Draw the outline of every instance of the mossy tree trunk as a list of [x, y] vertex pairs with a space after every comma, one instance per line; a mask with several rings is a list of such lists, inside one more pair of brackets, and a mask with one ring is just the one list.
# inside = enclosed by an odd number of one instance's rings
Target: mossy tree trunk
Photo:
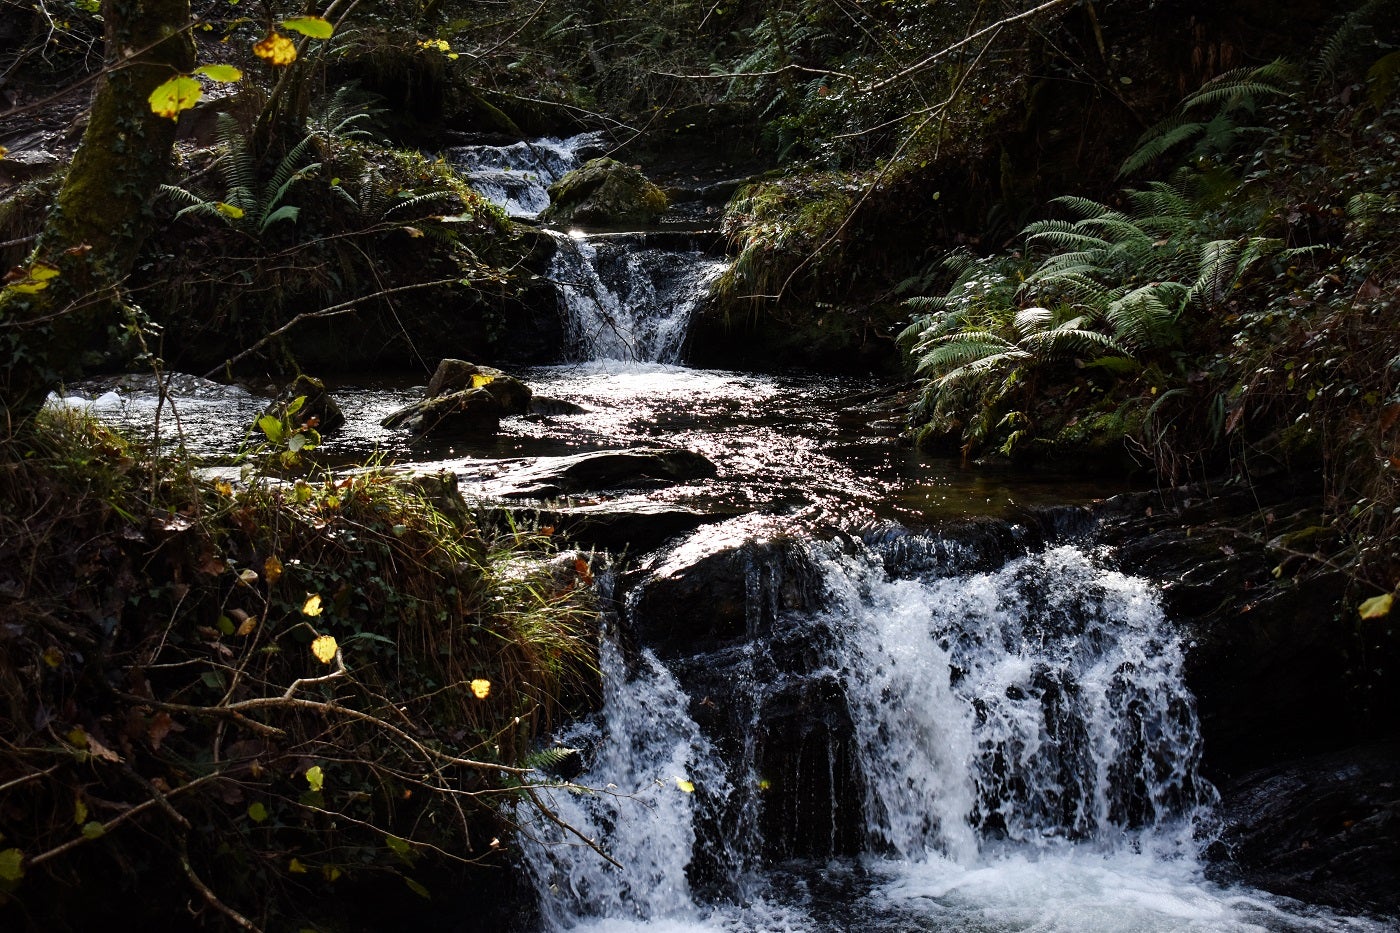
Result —
[[33, 261], [59, 269], [44, 290], [28, 294], [13, 288], [0, 293], [0, 400], [12, 427], [30, 418], [59, 380], [78, 374], [84, 357], [114, 328], [122, 326], [124, 311], [119, 286], [132, 267], [150, 227], [150, 203], [167, 170], [176, 128], [175, 121], [154, 115], [147, 98], [158, 85], [176, 73], [191, 71], [194, 61], [189, 0], [103, 0], [108, 72], [95, 94], [84, 136], [39, 240]]

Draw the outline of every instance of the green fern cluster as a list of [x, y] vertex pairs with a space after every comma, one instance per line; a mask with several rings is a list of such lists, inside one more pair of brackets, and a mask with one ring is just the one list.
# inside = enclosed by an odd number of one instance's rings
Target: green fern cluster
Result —
[[188, 216], [206, 217], [223, 223], [259, 240], [274, 225], [283, 222], [294, 223], [301, 212], [298, 207], [284, 202], [294, 185], [312, 175], [321, 168], [321, 163], [305, 161], [316, 137], [309, 134], [288, 151], [265, 183], [260, 177], [259, 164], [242, 129], [231, 115], [224, 113], [218, 115], [218, 136], [223, 152], [217, 163], [226, 191], [221, 197], [171, 185], [163, 185], [162, 190], [174, 200], [185, 205], [175, 215], [176, 219]]
[[[1124, 194], [1130, 208], [1125, 212], [1086, 198], [1064, 197], [1055, 201], [1076, 218], [1041, 220], [1025, 228], [1029, 259], [1017, 255], [978, 259], [959, 254], [948, 262], [956, 277], [946, 295], [909, 299], [907, 306], [919, 313], [899, 337], [912, 357], [917, 374], [926, 380], [917, 414], [943, 431], [961, 426], [965, 438], [976, 443], [996, 427], [1009, 428], [1004, 450], [1030, 434], [1027, 413], [1035, 387], [1056, 374], [1098, 370], [1111, 378], [1129, 375], [1181, 345], [1183, 328], [1226, 300], [1242, 275], [1265, 258], [1285, 252], [1282, 240], [1237, 233], [1204, 190], [1195, 196], [1167, 183], [1155, 183]], [[950, 413], [970, 408], [983, 410], [980, 418], [960, 423]], [[987, 420], [1009, 407], [1013, 410], [996, 423]], [[1025, 395], [1017, 407], [1014, 389]]]

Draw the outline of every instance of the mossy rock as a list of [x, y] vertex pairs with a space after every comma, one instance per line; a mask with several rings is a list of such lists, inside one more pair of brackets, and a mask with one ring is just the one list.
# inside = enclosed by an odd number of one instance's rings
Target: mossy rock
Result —
[[639, 170], [610, 158], [603, 157], [592, 160], [564, 176], [549, 188], [551, 204], [541, 215], [541, 221], [608, 225], [652, 222], [668, 208], [668, 200], [664, 191], [646, 178]]

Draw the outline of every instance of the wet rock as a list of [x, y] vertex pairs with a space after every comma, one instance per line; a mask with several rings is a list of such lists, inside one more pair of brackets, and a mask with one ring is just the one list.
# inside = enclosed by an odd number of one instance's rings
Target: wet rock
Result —
[[1400, 915], [1400, 743], [1392, 741], [1299, 760], [1247, 774], [1224, 790], [1221, 810], [1226, 828], [1221, 840], [1232, 858], [1236, 874], [1247, 883], [1281, 895], [1348, 910], [1368, 910]]
[[540, 216], [541, 221], [603, 225], [636, 223], [645, 224], [654, 221], [668, 207], [668, 200], [664, 192], [637, 169], [609, 158], [596, 158], [564, 176], [549, 188], [551, 204]]
[[564, 400], [541, 396], [533, 396], [530, 403], [529, 414], [534, 415], [548, 417], [577, 415], [587, 413], [588, 409], [577, 404]]
[[[339, 405], [326, 389], [323, 381], [301, 373], [291, 385], [282, 390], [277, 399], [266, 409], [266, 413], [283, 420], [289, 417], [299, 423], [307, 423], [323, 434], [334, 432], [344, 425], [346, 417]], [[299, 398], [304, 399], [299, 408], [289, 416], [288, 409]]]
[[429, 384], [426, 398], [396, 411], [382, 420], [384, 427], [403, 428], [419, 435], [489, 435], [498, 432], [501, 417], [508, 415], [524, 414], [529, 410], [532, 394], [528, 386], [500, 370], [455, 359], [445, 359], [440, 363]]
[[726, 517], [679, 505], [630, 498], [581, 506], [542, 510], [517, 508], [498, 510], [510, 513], [517, 526], [553, 527], [556, 535], [579, 546], [600, 548], [616, 552], [642, 553], [655, 549], [670, 539]]
[[591, 452], [567, 457], [542, 458], [531, 467], [509, 477], [512, 486], [501, 494], [506, 498], [527, 498], [542, 499], [589, 491], [626, 488], [651, 488], [715, 476], [717, 471], [713, 463], [698, 453], [678, 448], [633, 448], [624, 450]]
[[773, 524], [747, 517], [696, 532], [681, 543], [640, 566], [638, 573], [644, 583], [631, 595], [633, 632], [639, 641], [662, 657], [687, 656], [743, 641], [771, 632], [778, 612], [812, 608], [820, 579], [803, 552]]
[[530, 410], [532, 393], [528, 386], [501, 370], [456, 359], [444, 359], [439, 364], [428, 384], [426, 394], [429, 399], [475, 388], [485, 388], [499, 403], [503, 414], [525, 414]]

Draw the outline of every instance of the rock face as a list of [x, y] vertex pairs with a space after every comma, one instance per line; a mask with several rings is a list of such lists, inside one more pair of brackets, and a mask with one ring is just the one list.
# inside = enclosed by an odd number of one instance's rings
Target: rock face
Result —
[[1393, 741], [1305, 759], [1251, 773], [1224, 789], [1224, 845], [1235, 862], [1247, 867], [1247, 880], [1268, 890], [1311, 903], [1327, 904], [1346, 910], [1377, 910], [1393, 915], [1400, 914], [1400, 754], [1400, 742]]
[[[691, 697], [690, 714], [727, 762], [743, 762], [750, 753], [755, 773], [762, 774], [763, 858], [776, 862], [791, 858], [827, 858], [852, 855], [863, 849], [864, 782], [856, 757], [854, 733], [842, 688], [834, 675], [816, 673], [826, 663], [820, 641], [830, 635], [806, 615], [822, 604], [821, 578], [801, 541], [784, 535], [779, 519], [745, 516], [700, 529], [650, 560], [624, 581], [628, 636], [660, 655]], [[743, 832], [745, 815], [735, 812], [698, 826], [700, 852], [723, 852], [723, 837]], [[698, 886], [707, 883], [709, 867], [700, 859], [692, 868]]]
[[488, 435], [497, 433], [502, 416], [524, 414], [530, 410], [532, 392], [525, 384], [497, 369], [447, 358], [441, 362], [430, 381], [425, 399], [405, 407], [384, 418], [381, 423], [386, 427], [407, 429], [418, 435]]
[[639, 170], [609, 158], [596, 158], [564, 176], [549, 189], [552, 204], [539, 216], [542, 221], [602, 225], [650, 223], [666, 210], [669, 203], [664, 191], [647, 179]]

